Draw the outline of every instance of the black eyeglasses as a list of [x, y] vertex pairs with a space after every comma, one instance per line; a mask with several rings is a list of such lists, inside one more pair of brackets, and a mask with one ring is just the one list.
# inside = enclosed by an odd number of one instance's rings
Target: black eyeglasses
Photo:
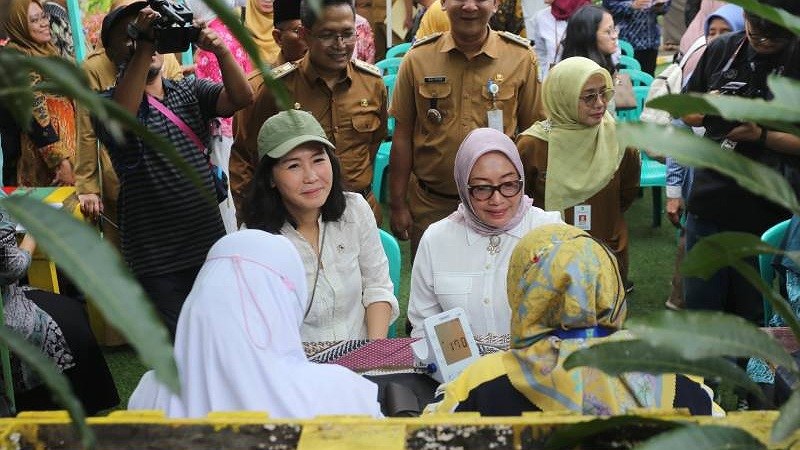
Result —
[[593, 106], [599, 98], [606, 104], [612, 99], [615, 93], [615, 89], [601, 89], [603, 90], [593, 92], [583, 95], [579, 97], [587, 106]]
[[357, 37], [355, 30], [350, 30], [339, 33], [326, 32], [320, 34], [314, 35], [322, 44], [328, 46], [335, 45], [341, 39], [343, 44], [347, 45], [352, 44], [356, 41]]
[[477, 200], [488, 200], [493, 196], [495, 191], [499, 192], [504, 197], [509, 198], [515, 196], [521, 191], [523, 184], [523, 180], [517, 180], [504, 182], [497, 185], [467, 185], [468, 191], [471, 197]]

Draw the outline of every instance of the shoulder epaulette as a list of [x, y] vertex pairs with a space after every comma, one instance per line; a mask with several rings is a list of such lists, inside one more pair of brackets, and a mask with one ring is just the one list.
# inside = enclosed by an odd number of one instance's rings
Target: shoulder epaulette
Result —
[[256, 78], [262, 76], [262, 72], [260, 70], [256, 69], [247, 74], [248, 83], [249, 82], [250, 82]]
[[374, 75], [381, 78], [383, 74], [381, 69], [374, 65], [357, 59], [352, 60], [355, 67], [361, 70]]
[[274, 79], [279, 79], [292, 72], [297, 69], [297, 65], [292, 62], [287, 62], [283, 64], [272, 69], [272, 75]]
[[443, 35], [443, 33], [441, 32], [437, 32], [432, 34], [428, 35], [416, 40], [412, 46], [413, 47], [417, 47], [428, 43], [433, 42]]
[[510, 41], [520, 45], [526, 48], [530, 48], [531, 46], [530, 41], [523, 37], [516, 34], [505, 31], [500, 31], [499, 34], [506, 39]]

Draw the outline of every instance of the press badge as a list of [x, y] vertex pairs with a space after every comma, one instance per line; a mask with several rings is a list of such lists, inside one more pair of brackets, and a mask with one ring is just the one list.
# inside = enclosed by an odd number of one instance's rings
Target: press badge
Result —
[[582, 230], [591, 230], [591, 205], [585, 204], [583, 205], [576, 205], [574, 208], [574, 226]]
[[503, 114], [502, 110], [498, 109], [496, 103], [496, 99], [499, 88], [498, 84], [492, 80], [487, 81], [487, 91], [492, 97], [492, 108], [487, 111], [487, 117], [488, 127], [504, 133], [503, 126]]

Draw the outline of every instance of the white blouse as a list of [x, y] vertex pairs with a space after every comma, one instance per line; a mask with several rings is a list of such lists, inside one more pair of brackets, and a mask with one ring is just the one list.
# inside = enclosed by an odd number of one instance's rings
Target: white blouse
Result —
[[372, 303], [384, 301], [390, 303], [392, 310], [392, 322], [399, 316], [398, 302], [393, 293], [393, 285], [389, 276], [388, 261], [382, 246], [373, 213], [369, 205], [360, 194], [345, 192], [346, 208], [341, 218], [335, 222], [320, 222], [319, 244], [321, 248], [322, 259], [317, 277], [318, 259], [312, 247], [300, 233], [288, 223], [284, 224], [280, 232], [296, 246], [305, 267], [309, 298], [313, 295], [310, 310], [304, 321], [301, 331], [303, 341], [326, 341], [367, 338], [366, 307]]
[[534, 42], [534, 49], [536, 54], [539, 67], [539, 81], [543, 81], [547, 74], [551, 65], [553, 65], [560, 60], [560, 54], [562, 50], [560, 43], [563, 39], [565, 34], [567, 24], [567, 20], [556, 20], [551, 11], [551, 7], [549, 6], [538, 11], [534, 16], [533, 21], [533, 25], [528, 34], [529, 38]]
[[497, 334], [509, 334], [511, 313], [507, 298], [506, 279], [510, 257], [517, 242], [529, 231], [544, 224], [562, 222], [559, 212], [548, 212], [536, 207], [532, 207], [516, 227], [500, 235], [498, 252], [489, 252], [490, 238], [476, 233], [463, 224], [447, 217], [431, 225], [422, 236], [412, 268], [410, 295], [408, 309], [408, 318], [413, 327], [411, 337], [423, 337], [423, 319], [459, 306], [466, 311], [474, 335]]

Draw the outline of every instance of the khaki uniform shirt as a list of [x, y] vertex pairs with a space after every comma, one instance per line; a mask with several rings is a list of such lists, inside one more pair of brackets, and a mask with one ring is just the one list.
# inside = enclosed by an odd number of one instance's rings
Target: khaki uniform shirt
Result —
[[[468, 133], [476, 128], [488, 126], [487, 112], [494, 108], [492, 96], [488, 90], [488, 81], [492, 80], [499, 88], [494, 103], [497, 109], [502, 110], [504, 132], [513, 139], [517, 132], [525, 129], [543, 117], [540, 107], [536, 56], [525, 39], [509, 33], [491, 31], [477, 56], [470, 60], [457, 48], [450, 33], [432, 35], [418, 41], [406, 55], [400, 68], [394, 89], [390, 114], [400, 123], [413, 123], [413, 173], [429, 188], [439, 193], [457, 196], [453, 173], [455, 156], [460, 145]], [[428, 117], [428, 109], [436, 109], [441, 113], [442, 121], [438, 123]]]
[[[273, 75], [284, 83], [290, 95], [290, 107], [310, 112], [320, 123], [333, 144], [342, 168], [342, 177], [345, 189], [360, 192], [370, 187], [372, 179], [372, 159], [379, 145], [387, 135], [387, 94], [379, 68], [360, 61], [349, 61], [345, 77], [335, 85], [331, 91], [312, 65], [307, 54], [302, 60], [281, 65], [273, 70]], [[255, 100], [253, 105], [236, 113], [234, 117], [234, 142], [232, 148], [230, 166], [231, 188], [238, 205], [258, 164], [257, 138], [259, 129], [266, 119], [280, 111], [271, 95], [261, 79], [261, 74], [252, 74], [250, 82], [254, 88]]]

